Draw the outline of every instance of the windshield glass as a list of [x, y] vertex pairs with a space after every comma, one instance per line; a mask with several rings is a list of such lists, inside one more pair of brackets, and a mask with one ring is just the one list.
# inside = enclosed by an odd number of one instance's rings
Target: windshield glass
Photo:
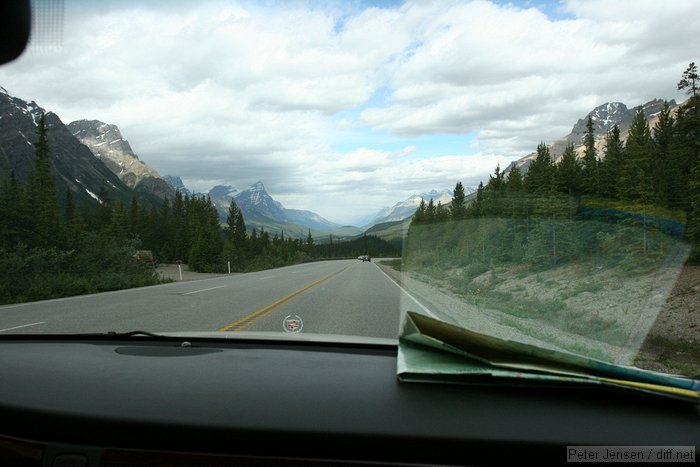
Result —
[[19, 59], [0, 67], [0, 335], [141, 331], [219, 336], [243, 332], [397, 339], [403, 313], [414, 310], [482, 333], [622, 364], [689, 376], [700, 373], [700, 122], [696, 54], [700, 47], [700, 6], [695, 2], [524, 1], [386, 2], [89, 2], [34, 2], [31, 44]]

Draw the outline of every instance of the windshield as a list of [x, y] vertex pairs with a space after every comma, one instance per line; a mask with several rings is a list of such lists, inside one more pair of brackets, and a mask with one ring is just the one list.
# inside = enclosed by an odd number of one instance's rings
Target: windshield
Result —
[[32, 37], [23, 56], [0, 67], [0, 335], [144, 331], [225, 337], [242, 332], [294, 335], [397, 339], [404, 314], [413, 310], [485, 334], [616, 363], [689, 376], [700, 373], [700, 131], [697, 60], [700, 47], [700, 6], [695, 2], [524, 1], [388, 2], [89, 2], [34, 2]]

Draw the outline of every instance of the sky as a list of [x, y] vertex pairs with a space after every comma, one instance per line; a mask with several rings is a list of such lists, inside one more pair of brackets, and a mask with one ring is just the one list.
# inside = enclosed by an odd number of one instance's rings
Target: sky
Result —
[[99, 2], [65, 0], [62, 36], [58, 42], [42, 42], [41, 31], [21, 58], [0, 68], [0, 85], [19, 98], [32, 100], [67, 123], [81, 118], [116, 124], [139, 157], [162, 174], [179, 175], [190, 189], [205, 191], [218, 184], [229, 184], [241, 190], [261, 179], [272, 196], [289, 208], [310, 209], [339, 224], [356, 223], [386, 206], [431, 189], [451, 189], [457, 181], [474, 188], [499, 166], [533, 152], [540, 141], [550, 142], [569, 133], [574, 123], [600, 104], [616, 101], [634, 107], [655, 98], [684, 100], [676, 85], [690, 62], [700, 62], [700, 4], [697, 0], [465, 1], [201, 1]]

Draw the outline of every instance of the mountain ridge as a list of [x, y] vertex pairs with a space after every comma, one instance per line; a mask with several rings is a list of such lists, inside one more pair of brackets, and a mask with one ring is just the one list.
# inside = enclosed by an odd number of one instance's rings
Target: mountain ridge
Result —
[[[0, 178], [10, 177], [11, 172], [22, 183], [26, 185], [34, 170], [36, 157], [34, 144], [40, 115], [44, 114], [49, 149], [51, 171], [56, 181], [58, 199], [61, 204], [65, 203], [66, 190], [70, 190], [76, 205], [93, 205], [101, 201], [100, 196], [106, 195], [111, 199], [120, 199], [127, 204], [134, 192], [125, 184], [100, 160], [95, 157], [90, 149], [79, 141], [71, 132], [56, 113], [46, 110], [33, 101], [27, 101], [11, 95], [5, 88], [0, 88], [0, 152]], [[153, 202], [149, 195], [144, 194], [141, 198]]]
[[132, 149], [129, 143], [123, 136], [117, 125], [105, 123], [98, 120], [90, 120], [82, 119], [67, 124], [68, 130], [114, 173], [128, 186], [136, 191], [152, 194], [162, 199], [174, 197], [175, 192], [171, 185], [165, 181], [155, 169], [139, 159]]
[[[573, 144], [578, 158], [582, 157], [585, 147], [583, 143], [588, 116], [592, 116], [595, 138], [595, 146], [600, 157], [604, 152], [606, 134], [617, 124], [620, 131], [620, 140], [626, 141], [630, 126], [639, 105], [629, 109], [623, 102], [607, 102], [592, 109], [587, 115], [576, 122], [569, 134], [548, 144], [553, 162], [558, 162], [568, 144]], [[658, 115], [663, 108], [664, 100], [656, 98], [641, 105], [650, 126], [653, 126]], [[510, 163], [504, 171], [508, 172], [515, 166], [519, 167], [524, 174], [530, 164], [536, 157], [535, 151]], [[678, 104], [673, 100], [668, 101], [672, 110], [677, 108]]]

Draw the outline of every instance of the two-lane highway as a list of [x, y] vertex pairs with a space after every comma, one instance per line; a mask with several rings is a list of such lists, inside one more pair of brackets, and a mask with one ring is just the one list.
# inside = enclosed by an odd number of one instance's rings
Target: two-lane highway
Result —
[[74, 333], [141, 330], [156, 332], [219, 331], [224, 332], [251, 331], [266, 331], [283, 332], [283, 322], [286, 316], [299, 316], [303, 321], [303, 332], [397, 338], [400, 312], [409, 309], [420, 307], [374, 264], [352, 260], [341, 260], [310, 263], [257, 272], [90, 295], [4, 306], [0, 307], [0, 334]]

